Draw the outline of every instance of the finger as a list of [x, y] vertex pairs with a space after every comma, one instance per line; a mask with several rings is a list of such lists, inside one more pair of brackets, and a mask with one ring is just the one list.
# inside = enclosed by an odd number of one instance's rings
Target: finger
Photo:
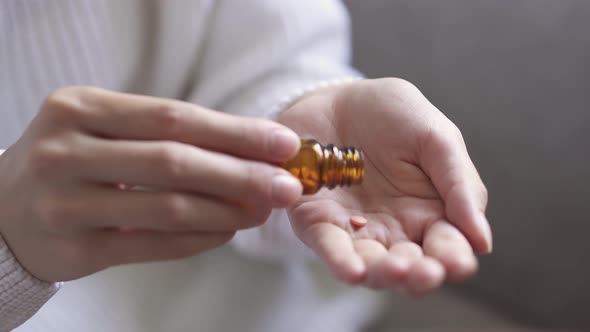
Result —
[[262, 224], [268, 217], [271, 211], [270, 206], [245, 207], [201, 196], [184, 193], [145, 191], [128, 191], [114, 190], [108, 187], [99, 186], [61, 194], [45, 202], [42, 213], [51, 225], [67, 230], [78, 230], [84, 228], [124, 228], [169, 231], [188, 231], [227, 232], [256, 226]]
[[77, 96], [77, 103], [82, 110], [77, 118], [83, 128], [96, 135], [118, 139], [141, 140], [170, 140], [198, 146], [207, 149], [251, 159], [272, 162], [282, 162], [294, 156], [299, 147], [299, 138], [294, 132], [286, 127], [272, 121], [252, 118], [240, 117], [206, 109], [197, 105], [174, 100], [120, 93], [94, 88], [72, 88]]
[[409, 293], [414, 296], [423, 296], [442, 285], [445, 277], [445, 271], [441, 264], [435, 260], [429, 257], [423, 257], [415, 262], [410, 268], [408, 273], [406, 286]]
[[343, 229], [331, 223], [319, 223], [308, 226], [302, 233], [298, 234], [303, 241], [308, 246], [326, 263], [333, 274], [339, 279], [351, 284], [357, 284], [363, 281], [366, 276], [366, 266], [362, 259], [356, 252], [350, 235]]
[[368, 239], [360, 239], [354, 241], [355, 248], [357, 252], [363, 259], [367, 267], [367, 277], [364, 284], [369, 287], [376, 289], [389, 288], [404, 291], [407, 276], [411, 266], [423, 257], [421, 248], [416, 244], [409, 242], [398, 243], [388, 250], [380, 243], [376, 241]]
[[388, 269], [386, 273], [388, 276], [388, 282], [387, 287], [403, 290], [407, 288], [406, 286], [408, 274], [411, 266], [416, 262], [420, 260], [423, 256], [422, 248], [415, 243], [406, 241], [396, 243], [389, 248], [388, 253]]
[[104, 230], [86, 240], [86, 251], [92, 253], [92, 259], [97, 260], [96, 264], [103, 268], [115, 265], [170, 260], [188, 257], [223, 245], [233, 237], [234, 232], [218, 233], [188, 232], [166, 232], [148, 231], [120, 232], [112, 230]]
[[454, 226], [446, 222], [441, 221], [433, 224], [426, 232], [424, 237], [423, 246], [425, 254], [439, 261], [444, 267], [450, 281], [461, 281], [474, 274], [477, 269], [477, 260], [469, 243], [463, 234], [457, 230]]
[[455, 225], [464, 233], [476, 252], [481, 253], [489, 253], [492, 249], [492, 239], [491, 230], [485, 214], [487, 202], [487, 191], [467, 152], [464, 142], [458, 129], [450, 122], [434, 130], [425, 142], [421, 154], [421, 163], [437, 189], [445, 204], [445, 210], [449, 221]]
[[423, 251], [421, 247], [415, 243], [406, 241], [396, 243], [389, 248], [389, 255], [394, 258], [400, 261], [405, 261], [402, 265], [410, 265], [414, 262], [423, 257]]
[[388, 285], [389, 278], [388, 272], [389, 264], [387, 249], [380, 243], [371, 239], [358, 239], [353, 241], [354, 248], [363, 260], [366, 266], [367, 272], [367, 276], [364, 283], [367, 287], [377, 289], [385, 287]]
[[81, 149], [76, 166], [71, 168], [83, 176], [94, 181], [109, 183], [125, 183], [172, 190], [184, 190], [254, 204], [271, 205], [275, 207], [286, 207], [297, 201], [302, 193], [301, 183], [284, 169], [260, 162], [249, 161], [183, 144], [170, 142], [117, 141], [115, 145], [110, 141], [99, 139], [91, 139], [85, 144], [87, 148]]

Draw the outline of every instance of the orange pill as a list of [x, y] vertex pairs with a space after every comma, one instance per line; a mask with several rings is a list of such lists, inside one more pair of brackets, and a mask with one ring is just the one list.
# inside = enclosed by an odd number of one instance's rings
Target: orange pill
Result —
[[358, 228], [364, 227], [368, 222], [367, 219], [361, 216], [354, 215], [356, 216], [350, 216], [350, 222], [353, 227]]

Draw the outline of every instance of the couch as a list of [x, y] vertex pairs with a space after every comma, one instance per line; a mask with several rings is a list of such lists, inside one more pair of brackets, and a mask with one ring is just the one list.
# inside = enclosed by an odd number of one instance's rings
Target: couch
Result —
[[418, 300], [409, 300], [392, 295], [373, 331], [407, 330], [460, 331], [507, 331], [521, 327], [540, 328], [565, 328], [582, 331], [590, 329], [590, 204], [584, 201], [590, 198], [590, 111], [587, 101], [590, 94], [590, 2], [582, 0], [519, 0], [503, 1], [469, 0], [347, 0], [353, 21], [354, 64], [369, 77], [394, 76], [405, 78], [417, 85], [432, 102], [461, 128], [472, 157], [490, 191], [489, 216], [495, 237], [494, 253], [482, 258], [478, 276], [466, 284], [447, 287], [433, 296]]

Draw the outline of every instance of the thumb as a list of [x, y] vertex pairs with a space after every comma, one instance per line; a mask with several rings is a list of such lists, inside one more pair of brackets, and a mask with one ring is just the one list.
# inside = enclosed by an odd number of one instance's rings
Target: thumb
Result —
[[424, 142], [421, 151], [420, 162], [424, 170], [431, 179], [444, 202], [447, 218], [464, 234], [471, 244], [476, 253], [489, 253], [492, 249], [492, 235], [490, 226], [485, 214], [488, 198], [487, 190], [469, 156], [463, 139], [459, 130], [455, 125], [445, 118], [447, 122], [433, 130]]

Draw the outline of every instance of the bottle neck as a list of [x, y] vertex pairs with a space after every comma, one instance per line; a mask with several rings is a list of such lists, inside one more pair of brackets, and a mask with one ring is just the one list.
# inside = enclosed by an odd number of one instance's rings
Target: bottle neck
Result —
[[323, 155], [321, 166], [321, 177], [322, 185], [330, 189], [332, 189], [337, 186], [349, 186], [352, 184], [357, 184], [362, 182], [364, 175], [364, 168], [362, 152], [358, 149], [350, 147], [339, 148], [331, 144], [326, 146], [322, 149]]

